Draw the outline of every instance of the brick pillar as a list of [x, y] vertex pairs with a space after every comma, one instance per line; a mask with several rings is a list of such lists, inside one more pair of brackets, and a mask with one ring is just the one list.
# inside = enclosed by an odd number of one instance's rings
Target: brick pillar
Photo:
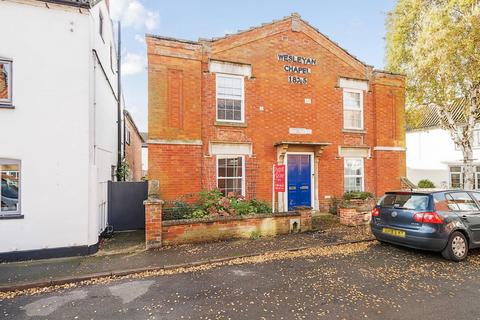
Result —
[[312, 229], [312, 207], [302, 206], [298, 206], [300, 207], [295, 207], [295, 212], [300, 214], [300, 231], [303, 232], [308, 231]]
[[158, 248], [162, 246], [162, 214], [164, 201], [159, 199], [159, 181], [153, 180], [149, 181], [148, 190], [148, 199], [144, 201], [145, 211], [145, 233], [146, 249], [151, 249]]

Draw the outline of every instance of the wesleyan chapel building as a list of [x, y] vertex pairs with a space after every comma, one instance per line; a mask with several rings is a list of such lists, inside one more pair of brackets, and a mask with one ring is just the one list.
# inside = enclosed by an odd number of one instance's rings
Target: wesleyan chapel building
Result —
[[[341, 197], [346, 191], [368, 191], [378, 195], [388, 190], [401, 188], [401, 177], [405, 176], [404, 76], [376, 70], [355, 58], [302, 19], [296, 13], [286, 18], [232, 35], [209, 40], [189, 41], [147, 34], [149, 81], [149, 179], [159, 179], [161, 199], [172, 200], [207, 189], [217, 188], [224, 193], [237, 192], [248, 198], [255, 198], [273, 202], [277, 211], [286, 211], [303, 204], [324, 211], [333, 197]], [[273, 192], [273, 164], [286, 164], [286, 192]]]

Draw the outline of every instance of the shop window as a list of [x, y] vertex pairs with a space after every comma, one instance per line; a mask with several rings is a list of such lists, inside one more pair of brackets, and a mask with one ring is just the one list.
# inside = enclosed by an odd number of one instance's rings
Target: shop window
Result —
[[240, 76], [217, 74], [216, 79], [216, 101], [217, 106], [216, 115], [217, 121], [238, 122], [244, 122], [244, 78]]
[[1, 182], [0, 197], [1, 201], [0, 212], [0, 216], [3, 216], [13, 214], [20, 214], [20, 163], [18, 160], [0, 159], [0, 176]]
[[364, 191], [364, 165], [363, 158], [344, 158], [344, 192], [360, 192]]
[[231, 193], [238, 195], [244, 195], [244, 156], [217, 156], [217, 186], [220, 192], [221, 192], [226, 196]]
[[0, 60], [0, 107], [3, 105], [12, 105], [12, 61]]
[[344, 89], [343, 94], [344, 120], [344, 128], [348, 129], [363, 130], [363, 95], [361, 90]]

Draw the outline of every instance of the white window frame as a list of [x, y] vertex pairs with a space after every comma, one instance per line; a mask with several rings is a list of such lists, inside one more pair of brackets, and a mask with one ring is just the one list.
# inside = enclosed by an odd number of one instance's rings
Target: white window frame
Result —
[[[344, 192], [364, 192], [365, 190], [365, 173], [364, 162], [364, 158], [358, 157], [345, 157], [344, 160], [343, 182], [344, 186]], [[347, 191], [346, 188], [345, 182], [346, 178], [356, 178], [360, 176], [356, 175], [347, 175], [345, 174], [345, 170], [347, 166], [347, 161], [349, 161], [350, 160], [359, 160], [361, 163], [361, 175], [362, 181], [361, 190], [359, 191]]]
[[[13, 211], [1, 211], [1, 207], [0, 210], [0, 217], [17, 216], [22, 214], [21, 211], [22, 199], [21, 195], [22, 189], [22, 185], [21, 181], [22, 177], [22, 170], [21, 161], [16, 159], [12, 159], [0, 158], [0, 164], [11, 165], [18, 165], [18, 180], [19, 178], [18, 185], [18, 201], [17, 210]], [[1, 198], [1, 185], [0, 187], [0, 200]], [[0, 173], [0, 177], [1, 179], [1, 175]]]
[[480, 177], [480, 172], [475, 171], [474, 174], [474, 178], [475, 180], [474, 185], [474, 189], [476, 190], [480, 189], [480, 185], [479, 185], [478, 181]]
[[[460, 187], [457, 189], [464, 189], [464, 185], [465, 177], [464, 168], [463, 164], [451, 164], [449, 165], [448, 166], [448, 172], [449, 176], [448, 185], [450, 189], [456, 189], [452, 185], [452, 175], [460, 175]], [[474, 187], [475, 191], [480, 189], [480, 185], [478, 181], [480, 177], [480, 171], [476, 171], [478, 170], [476, 169], [480, 167], [480, 164], [476, 163], [473, 164], [474, 169], [473, 173], [474, 181]], [[460, 167], [461, 171], [459, 172], [451, 172], [451, 167]]]
[[[464, 170], [463, 165], [459, 165], [451, 165], [448, 167], [449, 173], [449, 179], [448, 184], [450, 189], [456, 189], [452, 185], [452, 175], [460, 175], [460, 186], [458, 189], [463, 189], [464, 183]], [[461, 171], [459, 172], [451, 172], [451, 168], [453, 167], [460, 167]]]
[[10, 70], [7, 85], [7, 95], [8, 95], [7, 99], [1, 99], [0, 97], [0, 108], [3, 106], [11, 106], [13, 103], [13, 99], [12, 97], [13, 93], [12, 89], [13, 81], [13, 61], [8, 59], [0, 59], [0, 63], [8, 64], [10, 66], [9, 69]]
[[[219, 189], [218, 183], [219, 179], [219, 174], [218, 176], [219, 170], [219, 160], [224, 159], [231, 159], [242, 158], [242, 190], [241, 194], [244, 198], [246, 193], [245, 186], [246, 175], [245, 168], [245, 156], [243, 155], [217, 155], [216, 158], [215, 177], [216, 175], [216, 188]], [[223, 179], [229, 179], [231, 178], [220, 177]], [[238, 177], [233, 178], [233, 177], [230, 179], [238, 179]]]
[[[244, 77], [242, 76], [228, 74], [218, 73], [216, 75], [216, 95], [215, 106], [216, 120], [217, 122], [238, 123], [244, 123], [245, 121], [245, 100]], [[219, 82], [218, 79], [219, 77], [230, 78], [240, 79], [241, 81], [241, 93], [242, 91], [241, 100], [241, 120], [233, 120], [219, 119], [218, 116], [218, 98], [219, 100], [218, 93], [219, 92], [218, 87]]]
[[[342, 93], [343, 111], [343, 125], [344, 129], [351, 130], [364, 130], [364, 105], [363, 94], [363, 90], [353, 89], [344, 88]], [[347, 127], [346, 125], [345, 116], [345, 112], [346, 110], [353, 111], [360, 111], [361, 116], [361, 126], [359, 127]], [[358, 93], [360, 97], [360, 110], [354, 108], [350, 108], [346, 107], [345, 102], [345, 97], [346, 93]]]

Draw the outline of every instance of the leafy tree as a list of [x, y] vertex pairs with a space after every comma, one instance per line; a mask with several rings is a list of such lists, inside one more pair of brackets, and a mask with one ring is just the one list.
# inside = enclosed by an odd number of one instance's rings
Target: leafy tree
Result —
[[405, 113], [407, 128], [412, 129], [417, 129], [421, 127], [422, 122], [422, 118], [429, 110], [423, 106], [413, 106], [415, 107], [410, 107], [406, 108]]
[[[403, 73], [407, 76], [407, 103], [410, 107], [421, 105], [433, 107], [436, 111], [444, 128], [448, 130], [455, 144], [459, 146], [463, 156], [465, 179], [465, 188], [472, 189], [474, 185], [473, 168], [473, 130], [480, 111], [480, 4], [479, 0], [399, 0], [395, 8], [388, 15], [386, 24], [387, 28], [387, 68], [392, 71]], [[463, 98], [467, 105], [466, 116], [466, 123], [459, 124], [455, 122], [449, 106]]]

